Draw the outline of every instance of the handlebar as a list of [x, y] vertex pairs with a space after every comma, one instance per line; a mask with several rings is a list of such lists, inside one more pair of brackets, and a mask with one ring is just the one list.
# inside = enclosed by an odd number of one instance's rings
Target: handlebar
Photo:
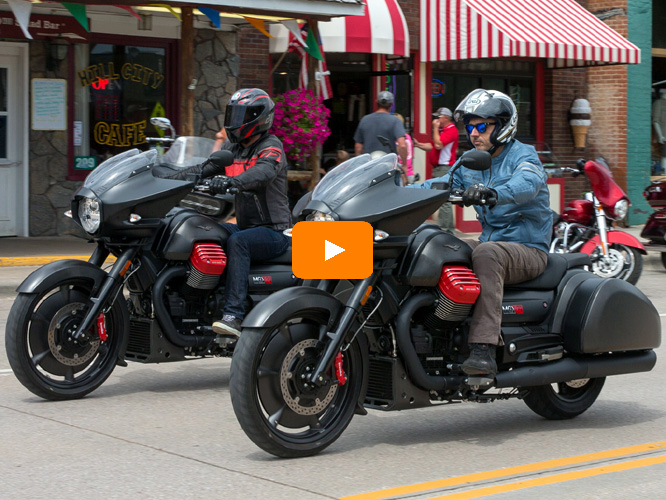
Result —
[[155, 143], [161, 143], [172, 144], [175, 140], [174, 138], [170, 137], [162, 137], [164, 138], [156, 137], [146, 137], [146, 143], [150, 144]]

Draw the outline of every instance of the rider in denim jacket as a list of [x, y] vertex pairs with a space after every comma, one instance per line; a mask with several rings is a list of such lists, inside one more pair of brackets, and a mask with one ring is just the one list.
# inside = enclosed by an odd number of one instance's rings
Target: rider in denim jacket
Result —
[[465, 189], [462, 202], [467, 206], [473, 205], [483, 229], [479, 241], [465, 240], [473, 249], [472, 258], [474, 270], [481, 284], [481, 293], [475, 305], [468, 339], [470, 355], [461, 367], [466, 374], [494, 377], [497, 371], [495, 356], [496, 347], [501, 341], [501, 306], [504, 286], [536, 278], [545, 270], [552, 225], [552, 216], [549, 206], [549, 194], [544, 170], [533, 147], [514, 140], [518, 118], [515, 106], [509, 97], [498, 91], [475, 89], [460, 103], [454, 114], [456, 119], [464, 122], [469, 142], [476, 149], [488, 151], [492, 157], [491, 169], [482, 172], [461, 168], [452, 175], [429, 180], [416, 187], [429, 188], [433, 182], [450, 182], [452, 188], [459, 187]]

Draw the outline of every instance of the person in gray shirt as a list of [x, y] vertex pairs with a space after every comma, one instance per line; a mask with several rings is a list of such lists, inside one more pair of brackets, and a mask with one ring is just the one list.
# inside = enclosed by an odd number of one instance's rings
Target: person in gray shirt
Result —
[[[391, 146], [397, 143], [397, 154], [401, 157], [403, 166], [406, 164], [407, 151], [407, 147], [405, 139], [405, 130], [401, 121], [395, 116], [390, 114], [390, 110], [394, 101], [394, 97], [392, 93], [387, 91], [383, 91], [378, 94], [377, 103], [378, 108], [376, 112], [370, 114], [363, 117], [360, 122], [354, 135], [355, 145], [355, 153], [357, 156], [364, 153], [372, 153], [376, 151], [383, 151], [387, 153], [396, 152], [396, 148]], [[390, 144], [387, 146], [382, 144], [376, 137], [382, 136], [388, 139]]]

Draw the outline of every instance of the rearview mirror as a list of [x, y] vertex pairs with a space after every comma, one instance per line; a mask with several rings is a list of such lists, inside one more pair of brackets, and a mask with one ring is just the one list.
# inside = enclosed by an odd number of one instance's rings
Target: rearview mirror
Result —
[[479, 150], [475, 149], [467, 152], [462, 156], [461, 161], [462, 166], [471, 170], [480, 171], [488, 170], [491, 166], [491, 155], [487, 151]]
[[216, 167], [221, 169], [230, 165], [233, 163], [234, 159], [233, 153], [229, 150], [220, 150], [211, 154], [209, 158], [210, 162], [214, 164]]
[[168, 118], [162, 117], [153, 117], [150, 119], [150, 123], [155, 126], [163, 130], [170, 130], [171, 126], [172, 126], [170, 121]]

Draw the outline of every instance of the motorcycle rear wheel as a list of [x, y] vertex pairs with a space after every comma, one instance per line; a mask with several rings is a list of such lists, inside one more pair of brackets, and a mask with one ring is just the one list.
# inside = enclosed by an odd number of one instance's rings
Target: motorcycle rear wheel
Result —
[[352, 419], [363, 385], [363, 362], [358, 341], [354, 341], [343, 354], [343, 369], [348, 381], [340, 386], [334, 373], [327, 373], [327, 382], [318, 388], [307, 382], [307, 374], [313, 370], [323, 352], [323, 343], [318, 340], [326, 331], [326, 317], [308, 318], [293, 316], [276, 328], [266, 329], [244, 329], [235, 349], [230, 374], [230, 393], [234, 411], [241, 426], [249, 438], [264, 451], [279, 457], [290, 458], [310, 456], [318, 453], [333, 443], [341, 435]]
[[[609, 250], [609, 259], [606, 263], [599, 259], [592, 262], [592, 271], [598, 276], [604, 278], [614, 278], [624, 280], [634, 285], [638, 282], [643, 268], [642, 255], [637, 249], [627, 246], [619, 244], [611, 244]], [[602, 252], [598, 246], [595, 251]]]
[[561, 420], [573, 418], [585, 412], [596, 400], [602, 389], [605, 382], [605, 377], [575, 380], [556, 384], [532, 387], [523, 400], [530, 409], [539, 415], [550, 420]]
[[129, 324], [127, 309], [117, 300], [104, 318], [107, 340], [103, 341], [99, 338], [96, 321], [88, 332], [90, 341], [81, 343], [74, 342], [68, 335], [82, 320], [90, 305], [90, 283], [70, 281], [61, 283], [42, 293], [36, 294], [19, 293], [9, 313], [5, 335], [6, 351], [11, 368], [20, 382], [34, 394], [48, 400], [68, 400], [81, 398], [98, 388], [110, 375], [115, 367], [123, 341], [125, 326]]

